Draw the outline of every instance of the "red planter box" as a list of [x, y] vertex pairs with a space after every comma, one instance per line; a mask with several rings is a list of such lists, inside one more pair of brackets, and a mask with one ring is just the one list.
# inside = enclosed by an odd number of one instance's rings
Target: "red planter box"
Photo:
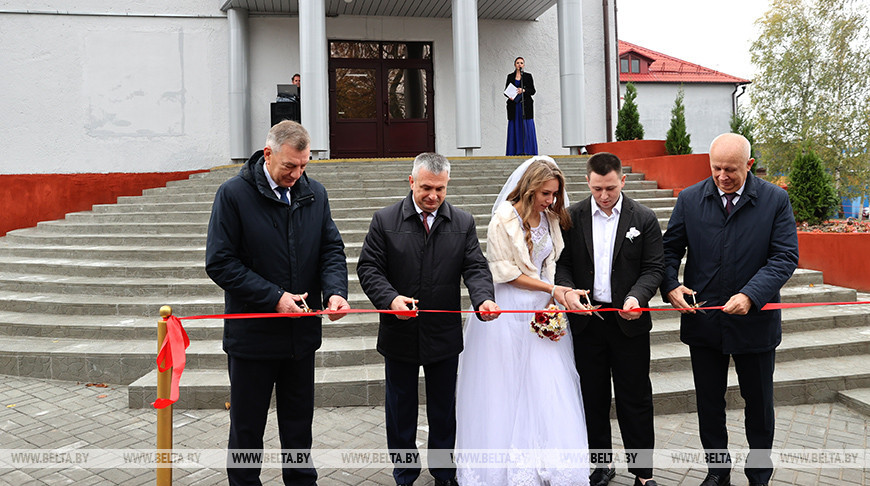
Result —
[[613, 154], [620, 158], [624, 165], [633, 165], [624, 163], [627, 161], [639, 158], [652, 157], [667, 155], [664, 140], [633, 140], [626, 141], [599, 143], [587, 145], [586, 149], [589, 155], [602, 152], [608, 152]]
[[89, 210], [95, 204], [114, 204], [119, 196], [128, 196], [141, 195], [143, 189], [164, 186], [168, 181], [186, 179], [193, 173], [205, 171], [192, 169], [192, 171], [157, 173], [112, 173], [104, 174], [88, 173], [66, 174], [34, 174], [0, 175], [0, 213], [4, 214], [0, 222], [0, 237], [12, 230], [36, 225], [40, 221], [58, 219], [70, 212]]
[[798, 232], [799, 250], [799, 267], [823, 271], [825, 283], [856, 289], [862, 291], [870, 291], [870, 233], [822, 233]]
[[672, 155], [635, 159], [630, 161], [631, 171], [644, 173], [647, 180], [654, 180], [658, 182], [658, 189], [673, 189], [675, 197], [681, 190], [705, 179], [711, 177], [709, 154], [704, 154]]

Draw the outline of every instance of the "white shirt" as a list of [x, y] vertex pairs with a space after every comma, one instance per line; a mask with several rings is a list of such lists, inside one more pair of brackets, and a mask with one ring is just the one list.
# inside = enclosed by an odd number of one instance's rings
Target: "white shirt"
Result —
[[594, 271], [594, 279], [592, 293], [592, 298], [600, 302], [612, 302], [611, 291], [611, 275], [614, 244], [615, 246], [616, 230], [623, 201], [623, 197], [621, 193], [619, 199], [612, 209], [610, 217], [600, 209], [594, 198], [591, 198]]
[[[438, 210], [436, 210], [428, 215], [427, 222], [428, 226], [431, 230], [432, 226], [434, 223], [436, 215]], [[416, 204], [412, 197], [412, 203], [413, 203], [417, 213], [420, 217], [422, 223], [422, 214], [423, 210]]]
[[[272, 179], [264, 163], [263, 170], [268, 182], [271, 188], [279, 200], [281, 199], [281, 194], [278, 189], [279, 185]], [[287, 188], [287, 197], [288, 203], [291, 199], [290, 188]]]
[[[745, 187], [745, 179], [744, 182], [741, 186], [735, 193], [736, 195], [733, 197], [732, 202], [736, 207], [736, 205], [740, 199], [740, 198]], [[727, 199], [725, 196], [725, 192], [717, 187], [718, 192], [720, 196], [720, 199], [724, 208], [727, 204]]]

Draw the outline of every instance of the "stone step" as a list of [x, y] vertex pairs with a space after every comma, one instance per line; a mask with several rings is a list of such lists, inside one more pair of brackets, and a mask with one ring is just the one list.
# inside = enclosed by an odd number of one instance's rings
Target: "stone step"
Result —
[[[150, 316], [162, 305], [171, 304], [178, 316], [208, 315], [222, 313], [223, 292], [209, 280], [201, 279], [194, 281], [159, 279], [102, 279], [95, 281], [80, 277], [67, 277], [53, 278], [45, 276], [29, 281], [26, 274], [0, 274], [0, 309], [18, 312], [26, 310], [65, 315], [82, 315], [86, 313], [101, 315], [121, 315]], [[783, 287], [781, 293], [784, 302], [842, 302], [855, 301], [855, 290], [823, 284], [800, 285]], [[362, 292], [355, 275], [351, 274], [349, 280], [350, 293], [348, 300], [352, 308], [369, 309], [373, 306]], [[673, 318], [679, 315], [657, 295], [650, 301], [650, 307], [664, 309], [656, 313], [657, 318]], [[462, 309], [471, 306], [466, 292], [463, 288]]]
[[[153, 369], [157, 343], [154, 339], [132, 340], [111, 340], [32, 337], [10, 337], [0, 341], [0, 374], [20, 375], [54, 379], [70, 380], [81, 379], [81, 371], [86, 371], [88, 380], [126, 384]], [[317, 356], [321, 386], [333, 391], [330, 395], [359, 395], [359, 390], [378, 383], [367, 383], [362, 388], [358, 382], [361, 374], [370, 375], [382, 365], [382, 360], [374, 348], [376, 337], [356, 337], [326, 339]], [[778, 367], [794, 361], [838, 357], [845, 359], [870, 353], [870, 326], [857, 327], [841, 327], [787, 333], [777, 353]], [[652, 375], [687, 371], [690, 367], [687, 346], [677, 343], [662, 343], [651, 346]], [[187, 354], [187, 362], [191, 370], [225, 369], [225, 357], [218, 340], [193, 340]], [[343, 403], [340, 405], [374, 405], [380, 403]], [[350, 391], [340, 390], [349, 382], [353, 382]]]
[[[212, 207], [212, 201], [180, 202], [164, 202], [156, 197], [148, 200], [107, 205], [96, 205], [91, 209], [94, 213], [117, 214], [126, 214], [138, 212], [160, 212], [177, 211], [192, 212], [203, 211], [210, 212]], [[378, 206], [372, 205], [370, 200], [361, 201], [353, 198], [330, 198], [330, 206], [333, 217], [343, 217], [349, 214], [372, 214], [385, 206]], [[676, 198], [654, 198], [638, 200], [642, 204], [653, 209], [672, 209]], [[493, 201], [489, 202], [462, 204], [461, 209], [476, 214], [484, 214], [491, 211]], [[392, 199], [393, 202], [399, 201], [402, 197], [397, 196]], [[494, 201], [496, 195], [492, 197]]]
[[841, 390], [837, 392], [837, 400], [851, 409], [859, 413], [870, 416], [870, 388], [859, 388], [861, 389]]
[[204, 241], [207, 231], [207, 221], [198, 223], [146, 224], [127, 222], [118, 222], [111, 224], [101, 224], [90, 222], [72, 222], [65, 220], [39, 222], [36, 227], [37, 230], [50, 232], [56, 234], [86, 234], [90, 235], [97, 234], [136, 234], [141, 235], [188, 234], [199, 235]]
[[[207, 225], [211, 213], [207, 211], [146, 212], [116, 213], [90, 212], [72, 213], [66, 215], [66, 220], [72, 223], [90, 223], [96, 225], [111, 225], [117, 223], [137, 223], [143, 225], [153, 225], [158, 224], [172, 226], [178, 223], [189, 223]], [[342, 214], [333, 215], [333, 219], [340, 230], [368, 229], [374, 211], [360, 211], [346, 211]], [[491, 218], [491, 205], [475, 205], [476, 212], [471, 213], [478, 225], [488, 225]], [[665, 229], [673, 208], [663, 207], [653, 209], [660, 221], [664, 223]]]
[[[337, 185], [351, 183], [356, 187], [368, 187], [379, 184], [383, 185], [385, 181], [393, 185], [408, 187], [408, 180], [407, 175], [401, 175], [395, 170], [384, 170], [359, 173], [338, 167], [310, 167], [305, 170], [310, 177], [326, 185]], [[510, 171], [501, 175], [494, 173], [503, 171], [491, 171], [484, 168], [478, 170], [451, 170], [451, 178], [448, 187], [475, 186], [486, 187], [496, 183], [502, 185], [510, 175]], [[229, 174], [215, 174], [215, 177], [171, 181], [164, 187], [173, 188], [189, 185], [216, 186], [238, 173]], [[579, 183], [585, 185], [586, 172], [585, 168], [572, 168], [562, 171], [568, 183]], [[645, 186], [655, 187], [655, 181], [646, 181], [644, 173], [635, 173], [627, 172], [626, 177], [626, 182], [644, 182]]]
[[33, 228], [25, 230], [18, 230], [7, 233], [5, 240], [9, 245], [19, 245], [36, 244], [66, 246], [142, 246], [155, 245], [177, 247], [199, 247], [204, 245], [204, 236], [197, 234], [165, 234], [159, 235], [131, 234], [111, 234], [107, 235], [87, 234], [57, 234], [45, 231], [38, 231]]
[[[405, 181], [397, 183], [382, 179], [366, 184], [353, 182], [352, 187], [353, 193], [359, 197], [373, 197], [385, 195], [394, 196], [401, 196], [410, 191], [409, 185]], [[221, 184], [215, 183], [208, 184], [198, 183], [148, 189], [144, 190], [142, 196], [178, 194], [200, 194], [213, 196]], [[634, 193], [646, 193], [669, 197], [673, 197], [673, 191], [669, 189], [658, 189], [656, 181], [632, 180], [627, 182], [624, 189], [630, 195]], [[463, 191], [480, 191], [497, 194], [501, 188], [504, 182], [477, 185], [448, 184], [448, 193]], [[339, 194], [350, 189], [347, 182], [327, 182], [320, 182], [325, 186], [328, 192]], [[574, 182], [568, 180], [567, 187], [570, 196], [574, 193], [588, 192], [587, 183], [578, 181]]]
[[[870, 382], [870, 362], [864, 354], [777, 362], [774, 378], [774, 402], [779, 405], [794, 405], [812, 403], [826, 403], [836, 400], [839, 391], [866, 387]], [[374, 406], [383, 404], [384, 394], [383, 365], [364, 365], [366, 366], [322, 368], [315, 371], [315, 406]], [[209, 370], [186, 370], [181, 382], [178, 408], [222, 408], [229, 399], [229, 382], [225, 371]], [[689, 413], [695, 411], [694, 385], [691, 369], [651, 373], [655, 414]], [[156, 398], [156, 371], [152, 371], [129, 385], [129, 404], [131, 408], [144, 408]], [[729, 408], [742, 408], [736, 376], [732, 366], [729, 372], [729, 385], [726, 397]]]
[[[335, 161], [311, 161], [307, 166], [306, 170], [310, 175], [319, 177], [330, 176], [355, 179], [371, 177], [373, 174], [390, 176], [410, 174], [412, 167], [412, 159], [405, 160], [376, 161], [362, 160], [349, 162]], [[495, 178], [500, 176], [506, 178], [522, 163], [522, 159], [486, 159], [460, 160], [451, 158], [451, 177], [468, 176], [485, 173]], [[229, 178], [239, 173], [242, 164], [212, 169], [208, 172], [192, 174], [189, 179], [204, 181]], [[575, 173], [582, 176], [586, 173], [586, 157], [572, 158], [555, 157], [556, 161], [562, 171], [566, 173]], [[623, 166], [623, 173], [633, 173], [631, 166]]]
[[223, 292], [213, 281], [207, 278], [194, 279], [148, 278], [95, 278], [76, 276], [38, 275], [21, 273], [0, 272], [0, 291], [67, 294], [71, 295], [98, 296], [143, 297], [161, 296], [170, 301], [176, 298], [183, 298], [205, 296], [222, 296]]
[[[327, 187], [330, 198], [330, 209], [352, 208], [359, 207], [364, 199], [365, 206], [379, 209], [392, 204], [407, 196], [410, 188], [390, 194], [380, 193], [363, 198], [358, 195], [351, 197], [341, 197], [348, 191], [340, 186]], [[172, 204], [177, 203], [199, 203], [211, 205], [214, 199], [214, 192], [180, 194], [169, 192], [165, 194], [128, 197], [119, 197], [120, 205], [156, 203]], [[448, 191], [447, 200], [458, 207], [462, 208], [472, 204], [478, 204], [493, 205], [498, 193], [493, 191], [498, 188], [486, 188], [472, 193], [467, 193]], [[669, 189], [641, 190], [633, 190], [629, 189], [623, 192], [629, 197], [642, 202], [650, 207], [654, 204], [672, 207], [676, 200], [673, 196], [673, 191]], [[589, 196], [589, 190], [568, 192], [570, 201], [577, 202]]]
[[94, 260], [105, 259], [113, 261], [127, 260], [136, 261], [189, 261], [193, 260], [204, 263], [205, 259], [205, 242], [203, 239], [199, 246], [183, 248], [163, 245], [117, 246], [69, 245], [42, 244], [30, 241], [18, 244], [0, 243], [0, 252], [9, 257], [36, 258], [57, 258], [90, 259]]
[[[51, 227], [50, 233], [56, 235], [67, 235], [90, 236], [98, 238], [109, 235], [130, 235], [147, 236], [139, 240], [143, 244], [133, 245], [111, 246], [117, 241], [106, 238], [100, 240], [100, 245], [89, 245], [87, 239], [70, 240], [68, 245], [49, 240], [52, 244], [45, 244], [46, 232], [32, 238], [33, 233], [26, 233], [21, 230], [11, 240], [0, 241], [0, 250], [4, 254], [27, 258], [107, 258], [113, 260], [135, 260], [158, 261], [168, 260], [204, 262], [207, 225], [207, 217], [201, 223], [174, 223], [161, 226], [131, 223], [120, 223], [102, 224], [98, 222], [74, 224], [58, 224]], [[336, 218], [336, 224], [346, 245], [363, 242], [370, 226], [371, 216], [352, 218]], [[153, 239], [147, 238], [149, 229], [161, 228], [170, 234], [200, 234], [199, 244], [184, 247], [180, 246], [171, 246], [172, 241], [164, 241], [157, 233]], [[488, 224], [490, 218], [489, 213], [475, 216], [478, 239], [485, 243]], [[659, 217], [659, 227], [663, 231], [667, 228], [668, 217]]]
[[[124, 337], [139, 339], [152, 335], [156, 317], [119, 316], [115, 315], [93, 315], [86, 317], [78, 315], [32, 315], [24, 313], [7, 312], [0, 314], [0, 335], [114, 339]], [[783, 311], [784, 326], [802, 331], [839, 327], [870, 325], [870, 306], [833, 306], [825, 308], [824, 318], [815, 308], [787, 309]], [[351, 314], [337, 321], [324, 320], [324, 337], [376, 336], [378, 317], [372, 314]], [[678, 342], [679, 318], [667, 318], [662, 311], [654, 315], [654, 327], [650, 338], [653, 343]], [[185, 327], [192, 325], [197, 337], [203, 339], [222, 339], [222, 320], [185, 320]], [[370, 302], [363, 297], [355, 275], [350, 275], [352, 293], [351, 305], [357, 308], [372, 308]], [[206, 287], [215, 290], [215, 302], [219, 301], [222, 293], [209, 282]], [[814, 275], [820, 275], [817, 271], [799, 269], [796, 275], [804, 271]], [[468, 306], [468, 298], [463, 290], [463, 302]], [[191, 317], [176, 310], [176, 314], [182, 317]], [[89, 294], [80, 298], [91, 300]], [[72, 286], [69, 290], [73, 292], [77, 288]], [[149, 315], [156, 316], [156, 310]], [[218, 308], [215, 313], [222, 312]]]
[[[126, 339], [103, 340], [62, 338], [29, 337], [5, 337], [0, 344], [0, 374], [72, 381], [87, 379], [93, 381], [117, 384], [129, 384], [154, 369], [158, 345], [155, 339], [136, 340]], [[315, 356], [315, 363], [318, 368], [345, 367], [382, 363], [382, 358], [375, 348], [375, 337], [337, 337], [325, 341]], [[220, 340], [192, 340], [186, 351], [186, 366], [200, 370], [226, 370], [226, 357]]]
[[0, 267], [9, 272], [22, 273], [30, 273], [36, 275], [77, 275], [81, 277], [105, 278], [116, 278], [120, 277], [137, 278], [198, 279], [207, 278], [204, 267], [204, 261], [196, 260], [155, 262], [149, 261], [111, 260], [96, 260], [86, 259], [39, 257], [30, 258], [17, 256], [11, 257], [0, 251]]
[[222, 295], [177, 298], [170, 300], [162, 296], [144, 296], [132, 297], [110, 296], [98, 296], [83, 294], [58, 294], [19, 292], [14, 292], [3, 290], [0, 294], [0, 310], [12, 312], [26, 312], [55, 315], [74, 316], [98, 315], [103, 316], [143, 317], [154, 316], [162, 305], [171, 305], [178, 316], [214, 315], [222, 313], [224, 308], [224, 300]]
[[[156, 341], [157, 317], [101, 315], [65, 315], [35, 314], [23, 312], [0, 311], [0, 336], [85, 339], [94, 340], [112, 340], [123, 339]], [[378, 317], [371, 314], [351, 314], [337, 321], [323, 320], [323, 336], [325, 340], [337, 338], [373, 337], [377, 335]], [[192, 340], [201, 341], [211, 340], [220, 341], [223, 335], [223, 319], [192, 319], [183, 321], [184, 328]]]

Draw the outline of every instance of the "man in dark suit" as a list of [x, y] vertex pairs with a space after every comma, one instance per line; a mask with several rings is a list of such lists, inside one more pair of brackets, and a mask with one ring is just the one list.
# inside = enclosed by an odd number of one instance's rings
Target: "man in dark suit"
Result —
[[574, 340], [575, 361], [580, 377], [587, 425], [589, 446], [593, 453], [592, 461], [596, 466], [590, 478], [590, 486], [605, 486], [615, 475], [612, 459], [610, 418], [612, 374], [618, 420], [626, 451], [638, 453], [637, 460], [628, 470], [636, 476], [634, 485], [656, 486], [652, 472], [652, 453], [654, 442], [652, 389], [649, 377], [651, 319], [649, 313], [632, 310], [647, 306], [662, 280], [662, 234], [657, 218], [652, 211], [622, 194], [625, 180], [619, 158], [609, 152], [592, 155], [587, 164], [587, 180], [592, 196], [568, 208], [573, 224], [571, 229], [563, 232], [565, 247], [557, 263], [556, 284], [573, 288], [590, 289], [567, 292], [563, 304], [572, 311], [584, 308], [581, 296], [588, 294], [594, 304], [622, 309], [619, 313], [609, 312], [602, 313], [603, 320], [586, 313], [568, 313]]
[[[774, 435], [773, 378], [776, 346], [781, 342], [781, 311], [760, 311], [768, 302], [780, 302], [780, 289], [789, 279], [798, 263], [798, 244], [794, 217], [787, 193], [780, 188], [753, 176], [749, 171], [753, 163], [749, 142], [739, 134], [727, 133], [716, 138], [710, 146], [711, 177], [680, 192], [664, 238], [665, 274], [661, 289], [664, 296], [676, 308], [681, 309], [681, 340], [690, 346], [701, 441], [706, 452], [709, 472], [701, 486], [730, 485], [730, 461], [725, 409], [729, 360], [733, 358], [742, 396], [745, 401], [745, 427], [750, 450], [745, 473], [752, 485], [766, 485], [772, 473], [770, 454]], [[711, 306], [724, 306], [722, 310], [699, 312], [689, 308], [686, 298], [689, 294]], [[679, 270], [684, 254], [686, 260], [682, 285], [679, 280]]]
[[[225, 291], [226, 313], [299, 313], [306, 296], [313, 309], [347, 310], [347, 269], [343, 241], [332, 218], [326, 188], [305, 173], [310, 153], [310, 136], [302, 126], [292, 121], [282, 121], [269, 130], [264, 149], [253, 154], [237, 175], [221, 185], [216, 194], [208, 229], [206, 253], [206, 272]], [[234, 462], [235, 450], [262, 450], [267, 416], [274, 388], [281, 449], [308, 451], [312, 444], [315, 354], [322, 341], [322, 325], [319, 316], [292, 318], [225, 319], [222, 349], [227, 353], [230, 384], [230, 419], [227, 476], [231, 485], [260, 485], [260, 462], [245, 468]], [[283, 483], [288, 486], [314, 485], [318, 475], [309, 460], [309, 467], [282, 468]], [[330, 314], [331, 321], [339, 318], [340, 314]]]
[[[495, 304], [492, 278], [487, 262], [480, 248], [473, 216], [444, 201], [451, 166], [444, 156], [433, 153], [424, 153], [417, 156], [409, 179], [411, 191], [406, 198], [375, 213], [360, 255], [357, 270], [361, 286], [376, 308], [404, 312], [416, 304], [427, 310], [461, 310], [460, 280], [464, 279], [474, 308], [481, 312], [481, 320], [495, 320], [499, 307]], [[385, 358], [386, 396], [385, 405], [387, 442], [395, 464], [393, 475], [398, 485], [411, 485], [420, 475], [420, 464], [407, 464], [404, 451], [415, 451], [418, 408], [418, 385], [420, 366], [424, 369], [429, 427], [429, 467], [437, 486], [456, 486], [455, 469], [449, 454], [436, 454], [453, 450], [456, 435], [455, 396], [458, 357], [463, 348], [461, 314], [420, 313], [416, 318], [381, 313], [377, 349]]]

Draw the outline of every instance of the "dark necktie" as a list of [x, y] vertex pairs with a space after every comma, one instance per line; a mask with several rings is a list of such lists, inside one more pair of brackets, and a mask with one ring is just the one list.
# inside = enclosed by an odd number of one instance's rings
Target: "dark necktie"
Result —
[[288, 190], [288, 188], [280, 186], [278, 186], [275, 188], [279, 191], [280, 195], [280, 200], [288, 204], [289, 206], [289, 200], [287, 196]]
[[423, 211], [421, 212], [422, 216], [422, 219], [424, 227], [427, 233], [427, 235], [430, 231], [429, 223], [428, 222], [428, 218], [431, 213], [429, 212]]
[[733, 199], [737, 196], [737, 193], [728, 193], [724, 194], [726, 201], [725, 208], [728, 215], [730, 215], [734, 207]]

